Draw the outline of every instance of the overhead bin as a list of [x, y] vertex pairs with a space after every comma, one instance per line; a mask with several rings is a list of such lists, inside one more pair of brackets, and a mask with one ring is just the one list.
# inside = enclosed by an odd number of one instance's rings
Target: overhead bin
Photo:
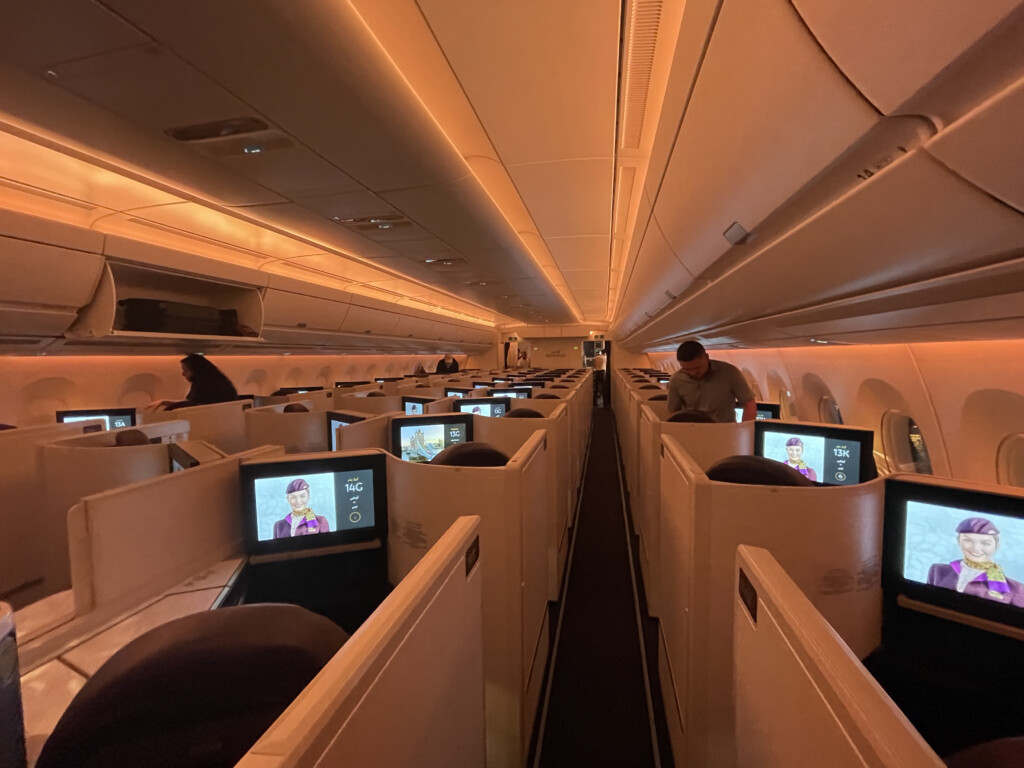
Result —
[[318, 345], [330, 343], [337, 335], [349, 310], [349, 295], [341, 291], [277, 275], [271, 275], [270, 282], [263, 295], [264, 319], [262, 335], [268, 342], [293, 342], [304, 345]]
[[258, 337], [263, 324], [262, 298], [256, 288], [189, 276], [147, 267], [109, 262], [105, 265], [95, 296], [68, 331], [68, 337], [102, 339], [113, 336], [129, 338], [185, 338], [203, 340], [233, 341], [241, 337]]
[[89, 302], [100, 279], [104, 261], [101, 255], [102, 236], [85, 229], [9, 211], [0, 211], [0, 273], [4, 274], [0, 286], [0, 336], [23, 337], [59, 337], [74, 321], [78, 310]]

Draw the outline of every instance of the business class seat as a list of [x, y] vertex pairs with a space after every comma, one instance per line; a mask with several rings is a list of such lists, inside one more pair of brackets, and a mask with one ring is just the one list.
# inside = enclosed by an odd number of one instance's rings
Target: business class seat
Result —
[[709, 480], [720, 482], [753, 485], [794, 486], [805, 486], [812, 487], [816, 484], [796, 470], [779, 461], [759, 456], [740, 455], [725, 458], [719, 461], [707, 470], [706, 474]]
[[449, 445], [430, 461], [431, 464], [450, 466], [473, 467], [505, 467], [510, 459], [505, 453], [485, 442], [474, 441]]
[[534, 396], [533, 399], [562, 399], [558, 394], [547, 392], [543, 392]]
[[115, 447], [136, 446], [145, 445], [149, 445], [149, 437], [143, 432], [137, 429], [117, 430], [114, 443]]
[[545, 418], [545, 415], [532, 408], [519, 407], [506, 411], [503, 418]]
[[647, 402], [667, 401], [668, 394], [658, 394], [647, 398]]
[[638, 387], [638, 390], [644, 390], [661, 389], [660, 385], [652, 384], [645, 384]]
[[669, 416], [667, 421], [671, 422], [698, 423], [714, 423], [714, 419], [708, 414], [702, 411], [683, 410], [674, 413]]
[[1009, 737], [983, 743], [958, 752], [945, 760], [948, 768], [1021, 768], [1024, 764], [1024, 737]]
[[260, 604], [197, 613], [168, 622], [135, 639], [111, 657], [85, 685], [65, 711], [41, 752], [36, 768], [123, 768], [142, 766], [149, 768], [222, 768], [233, 767], [348, 639], [348, 635], [330, 620], [295, 605]]
[[383, 397], [387, 396], [385, 393], [379, 390], [375, 390], [367, 393], [365, 397]]
[[299, 403], [290, 403], [285, 405], [282, 411], [284, 413], [306, 413], [310, 412], [309, 408], [303, 404]]
[[553, 384], [550, 389], [572, 389], [569, 386], [561, 384]]

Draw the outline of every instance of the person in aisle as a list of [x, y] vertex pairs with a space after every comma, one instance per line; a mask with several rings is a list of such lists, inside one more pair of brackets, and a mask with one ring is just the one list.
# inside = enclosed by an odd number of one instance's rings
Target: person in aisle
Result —
[[676, 351], [680, 367], [669, 380], [667, 407], [670, 414], [685, 409], [707, 412], [717, 422], [735, 422], [735, 407], [743, 408], [742, 421], [753, 421], [756, 417], [756, 401], [748, 383], [737, 367], [725, 362], [711, 359], [702, 345], [693, 339], [682, 343]]
[[170, 410], [185, 407], [233, 401], [237, 399], [237, 390], [227, 376], [205, 357], [198, 354], [190, 354], [180, 360], [181, 374], [191, 385], [185, 399], [180, 401], [162, 400], [155, 401], [148, 406], [149, 410], [163, 409]]
[[436, 374], [447, 374], [459, 372], [459, 365], [451, 353], [446, 353], [442, 359], [438, 361], [435, 371]]
[[605, 393], [605, 383], [607, 364], [607, 359], [602, 350], [598, 350], [593, 359], [594, 374], [593, 391], [594, 405], [597, 406], [600, 398], [604, 403]]

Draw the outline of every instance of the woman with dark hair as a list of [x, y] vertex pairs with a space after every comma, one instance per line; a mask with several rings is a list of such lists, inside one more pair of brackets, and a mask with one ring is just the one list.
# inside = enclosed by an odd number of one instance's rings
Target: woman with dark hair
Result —
[[956, 542], [961, 551], [961, 557], [951, 562], [934, 564], [930, 567], [927, 579], [928, 584], [955, 590], [963, 594], [1021, 607], [1024, 607], [1024, 584], [1007, 577], [1001, 566], [996, 563], [994, 558], [1000, 544], [1000, 530], [986, 518], [973, 517], [962, 520], [955, 528]]
[[170, 410], [185, 407], [232, 401], [238, 399], [237, 391], [229, 379], [212, 363], [204, 356], [197, 354], [190, 354], [180, 360], [181, 374], [191, 385], [189, 391], [184, 400], [179, 401], [163, 400], [154, 402], [150, 407]]

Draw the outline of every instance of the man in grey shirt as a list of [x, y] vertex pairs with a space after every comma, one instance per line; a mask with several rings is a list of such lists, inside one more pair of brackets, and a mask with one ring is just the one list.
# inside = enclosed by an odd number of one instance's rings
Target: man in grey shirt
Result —
[[698, 341], [690, 340], [681, 344], [677, 350], [677, 359], [680, 363], [680, 367], [669, 380], [667, 405], [669, 413], [685, 409], [707, 412], [716, 422], [735, 422], [735, 407], [740, 406], [743, 410], [742, 421], [753, 421], [756, 416], [756, 402], [753, 394], [741, 371], [729, 363], [711, 360], [703, 346]]

